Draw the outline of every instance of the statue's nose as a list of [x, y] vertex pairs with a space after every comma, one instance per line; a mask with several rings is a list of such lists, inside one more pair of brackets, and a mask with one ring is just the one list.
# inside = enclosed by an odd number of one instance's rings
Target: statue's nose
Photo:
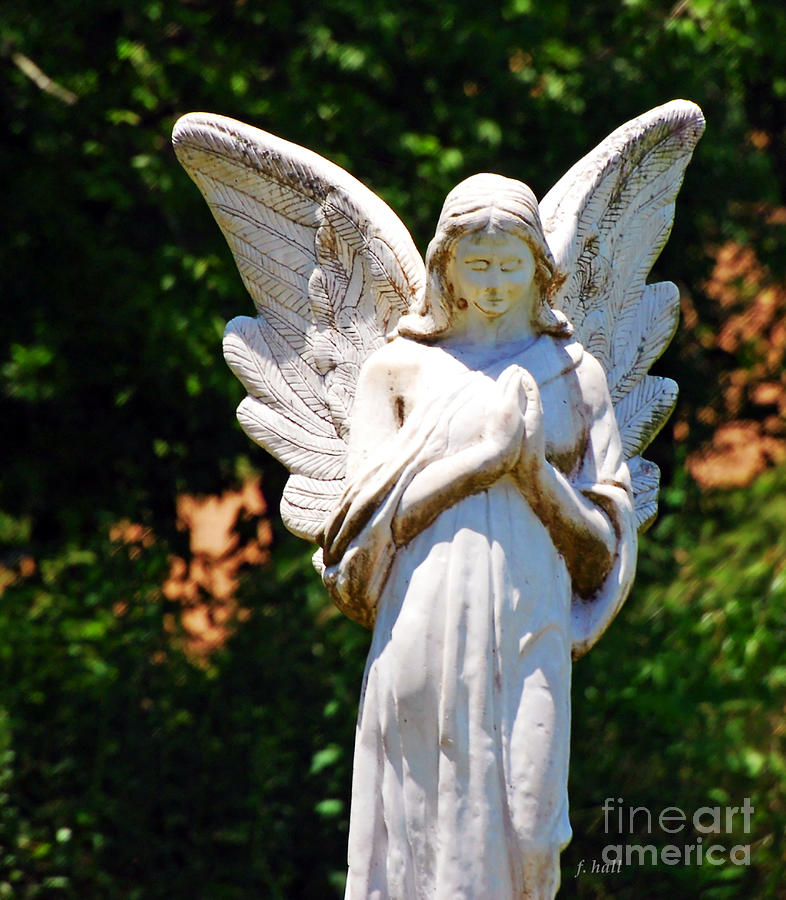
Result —
[[502, 275], [501, 268], [497, 265], [491, 265], [488, 270], [488, 277], [487, 282], [489, 286], [496, 289], [499, 285], [501, 281]]

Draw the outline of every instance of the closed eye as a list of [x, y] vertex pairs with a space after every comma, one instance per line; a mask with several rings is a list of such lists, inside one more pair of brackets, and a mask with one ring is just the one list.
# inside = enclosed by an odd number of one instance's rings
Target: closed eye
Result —
[[512, 258], [514, 259], [505, 260], [501, 263], [500, 267], [501, 271], [506, 272], [511, 272], [516, 271], [520, 268], [522, 264], [522, 260], [519, 258]]
[[488, 269], [490, 264], [489, 260], [481, 258], [473, 258], [465, 261], [466, 266], [474, 271], [484, 271]]

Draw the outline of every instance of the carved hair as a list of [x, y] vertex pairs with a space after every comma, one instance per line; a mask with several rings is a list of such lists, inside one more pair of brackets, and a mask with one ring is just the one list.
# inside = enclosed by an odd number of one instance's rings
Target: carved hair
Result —
[[442, 208], [435, 235], [428, 247], [426, 255], [426, 282], [424, 291], [411, 306], [408, 314], [400, 319], [397, 330], [400, 335], [427, 340], [434, 339], [448, 331], [453, 322], [459, 304], [447, 272], [458, 241], [467, 235], [483, 231], [500, 231], [514, 235], [524, 241], [533, 253], [536, 269], [534, 277], [540, 288], [541, 299], [533, 312], [532, 324], [536, 332], [565, 337], [572, 335], [572, 326], [561, 312], [553, 310], [548, 303], [548, 298], [564, 279], [558, 273], [541, 224], [536, 197], [530, 188], [522, 182], [492, 174], [478, 174], [463, 181], [448, 194]]

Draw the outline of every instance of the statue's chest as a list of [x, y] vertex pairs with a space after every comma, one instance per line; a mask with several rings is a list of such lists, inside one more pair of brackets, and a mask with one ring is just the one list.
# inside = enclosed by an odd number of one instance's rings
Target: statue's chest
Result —
[[[543, 411], [546, 451], [547, 460], [565, 474], [570, 474], [580, 462], [585, 451], [589, 428], [589, 413], [581, 395], [578, 376], [574, 367], [564, 371], [558, 360], [546, 365], [536, 355], [489, 361], [459, 358], [438, 348], [429, 348], [429, 365], [421, 369], [416, 392], [422, 398], [449, 397], [457, 384], [469, 377], [471, 385], [465, 391], [466, 402], [457, 416], [478, 422], [487, 415], [498, 395], [497, 380], [506, 368], [514, 363], [529, 371], [538, 383]], [[467, 363], [478, 363], [477, 367]]]

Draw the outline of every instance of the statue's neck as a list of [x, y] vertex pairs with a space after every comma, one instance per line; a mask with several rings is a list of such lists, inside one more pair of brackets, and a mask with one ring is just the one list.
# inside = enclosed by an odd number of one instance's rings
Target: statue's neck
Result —
[[492, 347], [538, 337], [527, 310], [518, 308], [495, 318], [491, 318], [471, 308], [458, 315], [445, 335], [446, 340], [472, 345]]

